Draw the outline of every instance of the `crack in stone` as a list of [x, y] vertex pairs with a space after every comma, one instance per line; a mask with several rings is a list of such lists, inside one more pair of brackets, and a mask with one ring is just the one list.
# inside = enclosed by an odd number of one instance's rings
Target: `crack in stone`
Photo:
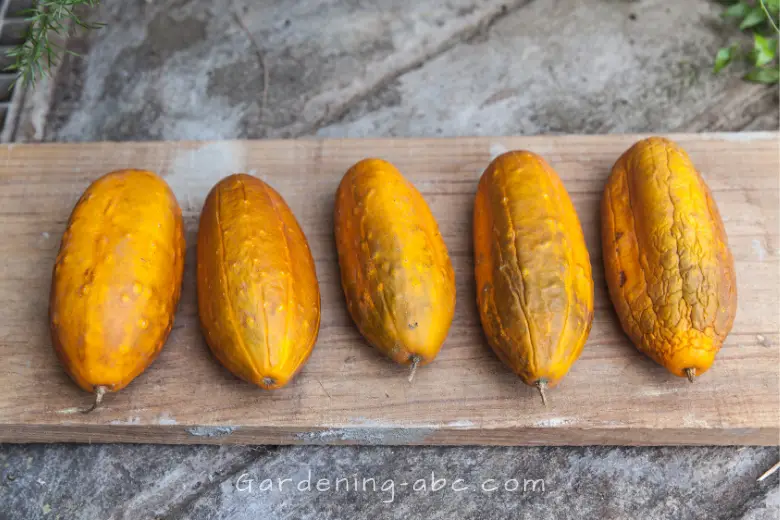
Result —
[[271, 133], [274, 137], [289, 137], [296, 138], [312, 134], [321, 128], [338, 121], [355, 105], [375, 94], [410, 71], [420, 68], [428, 62], [448, 52], [458, 45], [490, 30], [497, 22], [530, 4], [534, 0], [516, 0], [497, 6], [467, 26], [456, 31], [437, 45], [420, 56], [390, 69], [365, 87], [356, 89], [346, 100], [340, 103], [325, 104], [324, 113], [314, 121], [296, 126], [294, 124]]
[[[172, 502], [155, 512], [155, 518], [184, 518], [183, 512], [194, 502], [214, 489], [254, 464], [269, 452], [274, 450], [265, 450], [261, 453], [255, 454], [257, 450], [251, 449], [248, 453], [244, 453], [234, 456], [239, 460], [232, 464], [227, 465], [224, 469], [206, 471], [200, 480], [204, 483], [189, 493]], [[120, 508], [121, 514], [118, 518], [122, 519], [126, 518], [125, 513], [128, 504], [138, 499], [138, 494]], [[132, 518], [133, 511], [137, 512], [137, 507], [145, 505], [147, 501], [142, 499], [129, 512]], [[192, 476], [193, 480], [200, 477]], [[213, 475], [218, 475], [215, 479]], [[166, 490], [157, 490], [163, 492]]]
[[[272, 450], [267, 450], [262, 453], [251, 455], [249, 459], [244, 459], [241, 455], [241, 462], [230, 466], [222, 472], [217, 472], [219, 477], [203, 484], [191, 493], [183, 497], [178, 501], [171, 504], [164, 510], [157, 513], [157, 516], [163, 518], [186, 518], [185, 512], [189, 506], [212, 490], [222, 485], [225, 481], [233, 479], [237, 475], [244, 471]], [[208, 475], [213, 477], [213, 473], [209, 472]], [[208, 476], [203, 479], [208, 481]], [[251, 451], [256, 452], [253, 448]]]

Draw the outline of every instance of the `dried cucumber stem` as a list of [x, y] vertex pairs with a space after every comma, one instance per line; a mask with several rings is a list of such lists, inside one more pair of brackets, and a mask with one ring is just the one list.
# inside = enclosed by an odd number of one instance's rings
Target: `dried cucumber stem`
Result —
[[95, 388], [95, 399], [92, 405], [88, 408], [82, 411], [82, 413], [89, 413], [93, 411], [100, 405], [105, 394], [107, 389], [105, 386], [100, 385]]
[[99, 385], [94, 388], [94, 393], [95, 397], [94, 401], [92, 405], [86, 408], [69, 408], [57, 411], [57, 413], [62, 414], [68, 414], [81, 413], [86, 414], [91, 412], [98, 408], [101, 403], [104, 396], [107, 391], [107, 387], [105, 386]]
[[412, 383], [413, 380], [417, 370], [419, 364], [422, 358], [418, 355], [414, 355], [410, 358], [411, 360], [411, 368], [410, 373], [408, 379], [409, 383]]
[[690, 383], [693, 383], [695, 379], [696, 375], [696, 369], [694, 368], [687, 368], [686, 370], [685, 368], [685, 373]]
[[538, 390], [542, 400], [544, 406], [547, 406], [546, 394], [545, 392], [548, 387], [547, 379], [539, 379], [535, 384]]

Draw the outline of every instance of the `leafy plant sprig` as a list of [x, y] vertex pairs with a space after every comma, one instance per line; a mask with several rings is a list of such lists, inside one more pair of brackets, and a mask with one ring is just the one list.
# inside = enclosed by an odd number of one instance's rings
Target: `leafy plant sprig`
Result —
[[56, 36], [66, 36], [71, 27], [77, 26], [87, 29], [98, 29], [104, 24], [86, 21], [75, 11], [81, 6], [96, 7], [100, 0], [38, 0], [31, 9], [20, 12], [31, 25], [24, 43], [9, 49], [6, 54], [15, 60], [6, 70], [18, 72], [15, 83], [21, 82], [26, 86], [31, 86], [39, 79], [49, 74], [52, 68], [58, 64], [64, 54], [79, 55], [56, 42]]
[[780, 36], [780, 0], [755, 0], [751, 2], [744, 0], [720, 0], [727, 6], [722, 15], [726, 19], [739, 23], [739, 29], [752, 32], [753, 40], [752, 45], [747, 51], [742, 44], [736, 42], [726, 47], [720, 48], [715, 57], [713, 70], [716, 74], [738, 58], [742, 58], [750, 67], [749, 71], [744, 75], [744, 79], [748, 81], [765, 84], [776, 84], [780, 82], [780, 66], [778, 62], [778, 36]]

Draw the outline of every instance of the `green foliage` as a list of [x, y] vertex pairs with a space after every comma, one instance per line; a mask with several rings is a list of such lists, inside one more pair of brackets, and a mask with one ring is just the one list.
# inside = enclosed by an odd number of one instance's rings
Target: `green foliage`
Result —
[[7, 51], [7, 55], [14, 58], [14, 63], [5, 70], [17, 72], [16, 82], [21, 82], [27, 85], [33, 85], [35, 81], [48, 74], [53, 66], [57, 64], [63, 54], [78, 55], [56, 42], [58, 36], [65, 36], [70, 28], [75, 26], [87, 29], [98, 29], [103, 24], [87, 22], [76, 11], [81, 6], [95, 7], [101, 0], [38, 0], [32, 8], [22, 13], [30, 24], [30, 28], [25, 42]]
[[776, 67], [767, 67], [761, 68], [757, 67], [754, 68], [746, 74], [745, 79], [756, 83], [773, 84], [777, 84], [780, 79], [780, 70]]
[[742, 20], [739, 26], [740, 30], [744, 30], [755, 27], [763, 23], [767, 18], [764, 11], [760, 6], [756, 6], [748, 11]]
[[717, 73], [730, 63], [734, 57], [738, 48], [733, 44], [732, 46], [721, 48], [716, 55], [714, 67], [713, 69], [715, 73]]
[[751, 53], [750, 59], [756, 67], [762, 67], [771, 63], [774, 59], [777, 53], [778, 38], [766, 38], [758, 34], [754, 34], [754, 47]]
[[713, 69], [714, 73], [719, 72], [740, 56], [750, 69], [744, 76], [745, 80], [758, 83], [769, 84], [777, 84], [780, 80], [780, 67], [778, 63], [778, 35], [780, 35], [780, 0], [722, 0], [726, 7], [722, 14], [723, 18], [739, 25], [740, 30], [752, 32], [753, 38], [753, 46], [747, 50], [744, 45], [737, 43], [719, 49], [715, 57]]

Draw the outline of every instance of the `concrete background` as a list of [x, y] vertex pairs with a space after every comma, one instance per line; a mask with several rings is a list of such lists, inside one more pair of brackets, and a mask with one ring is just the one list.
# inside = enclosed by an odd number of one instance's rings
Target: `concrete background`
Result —
[[[718, 76], [711, 75], [712, 57], [719, 47], [741, 36], [720, 21], [718, 4], [705, 0], [517, 0], [513, 1], [355, 0], [306, 1], [106, 0], [89, 17], [109, 24], [103, 30], [74, 36], [67, 45], [84, 59], [67, 59], [54, 78], [27, 97], [16, 139], [49, 141], [311, 137], [506, 135], [510, 134], [778, 130], [778, 89], [744, 83], [738, 65]], [[780, 516], [778, 474], [759, 484], [754, 479], [778, 460], [778, 448], [612, 448], [186, 447], [117, 445], [0, 446], [0, 519], [208, 519], [466, 518], [731, 519], [770, 520]], [[312, 479], [356, 476], [395, 483], [395, 492], [299, 491], [293, 487], [312, 472]], [[478, 487], [486, 478], [503, 482], [519, 478], [519, 491], [482, 492]], [[258, 489], [265, 478], [292, 478], [282, 491]], [[545, 491], [522, 491], [522, 479], [545, 479]], [[449, 481], [444, 490], [430, 491], [431, 472]], [[409, 489], [420, 478], [428, 478], [427, 493]], [[456, 492], [450, 486], [459, 477], [471, 490]], [[253, 477], [253, 491], [239, 491]]]

